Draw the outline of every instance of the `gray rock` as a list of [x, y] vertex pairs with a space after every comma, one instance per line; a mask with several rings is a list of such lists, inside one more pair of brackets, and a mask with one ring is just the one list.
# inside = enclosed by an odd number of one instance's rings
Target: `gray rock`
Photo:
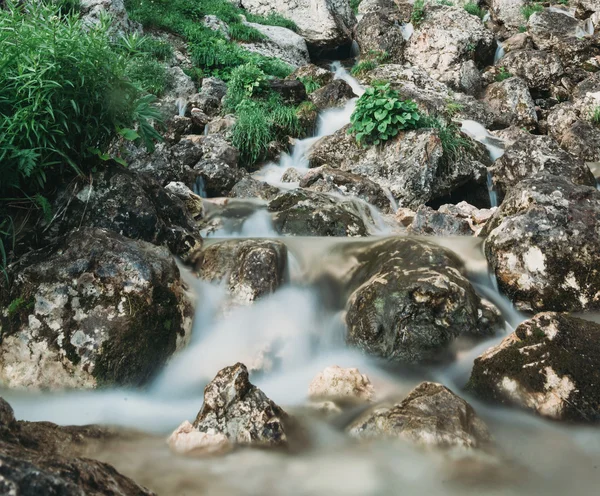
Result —
[[321, 86], [324, 86], [328, 84], [333, 81], [334, 76], [332, 72], [317, 66], [313, 64], [307, 64], [295, 70], [287, 79], [311, 79], [317, 83]]
[[208, 78], [203, 78], [201, 86], [201, 94], [214, 97], [220, 101], [225, 95], [227, 91], [227, 87], [226, 83], [222, 80], [218, 78], [212, 77], [206, 77]]
[[[148, 382], [162, 367], [170, 356], [184, 344], [191, 329], [191, 307], [185, 295], [177, 265], [167, 250], [141, 241], [135, 241], [103, 229], [84, 229], [75, 232], [52, 247], [21, 258], [13, 270], [14, 279], [10, 294], [6, 298], [23, 302], [18, 311], [10, 314], [5, 310], [0, 319], [3, 338], [0, 348], [0, 380], [9, 388], [50, 389], [94, 388], [104, 386], [139, 386]], [[8, 300], [2, 307], [8, 308]]]
[[508, 126], [514, 125], [521, 126], [532, 127], [536, 125], [538, 120], [534, 102], [525, 81], [517, 77], [512, 77], [503, 81], [493, 83], [486, 88], [485, 99], [490, 106], [500, 115], [503, 122]]
[[415, 388], [402, 402], [391, 405], [378, 405], [369, 411], [351, 425], [348, 429], [350, 435], [361, 439], [382, 438], [399, 438], [421, 446], [448, 449], [456, 448], [469, 449], [486, 448], [491, 442], [491, 437], [484, 422], [476, 414], [471, 405], [440, 384], [425, 382]]
[[525, 311], [571, 311], [592, 310], [600, 308], [598, 293], [600, 289], [600, 273], [597, 268], [600, 263], [600, 192], [592, 187], [575, 185], [567, 179], [545, 173], [541, 173], [512, 187], [501, 205], [484, 229], [482, 234], [487, 235], [485, 251], [500, 288], [514, 303], [518, 309]]
[[286, 446], [288, 440], [284, 423], [288, 418], [287, 414], [267, 397], [262, 391], [249, 382], [248, 371], [244, 364], [238, 363], [236, 365], [224, 368], [217, 375], [206, 387], [204, 393], [204, 403], [193, 425], [199, 432], [224, 434], [233, 444], [266, 447]]
[[547, 312], [539, 314], [522, 324], [499, 344], [489, 349], [476, 360], [467, 388], [476, 395], [489, 401], [515, 405], [532, 410], [540, 415], [557, 420], [576, 422], [600, 422], [600, 397], [598, 387], [600, 380], [600, 325], [564, 314]]
[[205, 191], [208, 198], [221, 197], [228, 196], [236, 184], [247, 175], [244, 170], [230, 165], [218, 159], [203, 159], [195, 165], [194, 170], [203, 181]]
[[468, 219], [451, 214], [453, 213], [437, 211], [425, 206], [421, 206], [417, 211], [413, 220], [407, 230], [410, 234], [419, 235], [450, 236], [472, 236], [474, 232]]
[[202, 198], [195, 193], [183, 183], [179, 182], [170, 182], [165, 188], [165, 190], [179, 198], [184, 204], [189, 213], [195, 218], [201, 216], [203, 212], [203, 207]]
[[559, 57], [555, 54], [540, 50], [534, 50], [526, 49], [524, 50], [515, 50], [505, 55], [502, 59], [502, 65], [513, 75], [522, 78], [527, 84], [530, 89], [539, 90], [550, 90], [552, 85], [556, 83], [564, 73], [564, 68]]
[[229, 28], [227, 24], [221, 20], [215, 15], [208, 15], [204, 17], [203, 22], [204, 26], [213, 31], [218, 32], [224, 36], [228, 40], [230, 40]]
[[356, 96], [350, 86], [345, 81], [337, 79], [310, 94], [309, 99], [318, 110], [325, 110], [331, 108], [344, 106], [348, 101]]
[[247, 50], [253, 52], [269, 57], [277, 58], [294, 67], [299, 67], [304, 65], [310, 63], [310, 59], [307, 44], [303, 37], [287, 28], [275, 26], [270, 26], [252, 23], [246, 23], [246, 24], [262, 33], [266, 38], [265, 40], [249, 43], [243, 43], [241, 46]]
[[357, 247], [347, 254], [356, 258], [358, 265], [351, 271], [349, 286], [353, 291], [348, 300], [346, 318], [348, 343], [371, 355], [403, 363], [422, 363], [444, 358], [454, 340], [460, 336], [479, 338], [493, 334], [501, 319], [497, 309], [480, 298], [464, 275], [462, 263], [455, 254], [433, 243], [400, 237], [377, 242], [367, 247]]
[[119, 33], [124, 33], [141, 30], [140, 26], [129, 19], [123, 0], [81, 0], [80, 5], [81, 18], [84, 23], [91, 26], [100, 24], [102, 16], [108, 14], [111, 18], [111, 26]]
[[361, 58], [367, 58], [372, 57], [373, 53], [382, 52], [386, 52], [389, 57], [389, 61], [393, 63], [404, 63], [404, 48], [406, 44], [402, 32], [401, 25], [404, 21], [403, 16], [395, 6], [392, 8], [375, 10], [364, 15], [356, 27], [356, 40], [359, 46]]
[[231, 190], [229, 196], [233, 198], [257, 198], [269, 201], [273, 199], [280, 194], [280, 190], [264, 182], [258, 180], [249, 175], [247, 175], [237, 182]]

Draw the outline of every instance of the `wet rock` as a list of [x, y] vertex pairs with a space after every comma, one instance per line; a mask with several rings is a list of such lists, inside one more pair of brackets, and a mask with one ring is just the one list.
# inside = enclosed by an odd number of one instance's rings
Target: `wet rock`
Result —
[[190, 119], [192, 124], [190, 132], [186, 133], [181, 132], [181, 136], [188, 134], [203, 133], [207, 124], [211, 121], [211, 118], [199, 109], [193, 108], [191, 111], [191, 117]]
[[228, 196], [236, 184], [247, 175], [245, 171], [218, 159], [206, 159], [199, 162], [195, 165], [194, 170], [203, 181], [205, 193], [210, 198]]
[[519, 126], [534, 127], [538, 120], [534, 102], [529, 91], [527, 84], [521, 79], [517, 77], [511, 77], [503, 81], [493, 83], [486, 88], [485, 99], [490, 106], [501, 116], [503, 122], [508, 126], [514, 125]]
[[600, 287], [600, 211], [600, 193], [593, 187], [575, 185], [567, 179], [545, 173], [541, 173], [512, 187], [498, 210], [483, 230], [482, 235], [487, 235], [485, 246], [487, 258], [496, 276], [500, 289], [509, 296], [518, 309], [526, 311], [572, 311], [600, 309], [598, 294]]
[[361, 58], [367, 58], [375, 53], [380, 53], [385, 52], [388, 56], [391, 63], [404, 63], [404, 49], [406, 42], [403, 36], [401, 25], [404, 19], [400, 11], [394, 6], [393, 8], [381, 9], [365, 14], [359, 22], [356, 28], [356, 40], [359, 46]]
[[426, 447], [448, 449], [454, 448], [469, 449], [484, 448], [490, 444], [491, 438], [485, 424], [476, 414], [472, 406], [441, 384], [426, 382], [419, 384], [402, 402], [390, 406], [384, 405], [376, 406], [347, 428], [350, 435], [361, 439], [384, 438], [399, 438]]
[[237, 167], [239, 160], [239, 151], [228, 143], [221, 135], [211, 135], [207, 136], [187, 136], [184, 141], [190, 141], [190, 146], [198, 148], [201, 152], [201, 158], [208, 159], [219, 160], [233, 167]]
[[300, 35], [289, 29], [282, 27], [265, 25], [253, 23], [246, 23], [246, 24], [262, 33], [267, 39], [250, 43], [243, 43], [242, 46], [247, 50], [269, 57], [273, 57], [281, 60], [294, 67], [299, 67], [309, 63], [310, 59], [306, 42]]
[[423, 206], [418, 209], [412, 222], [408, 228], [408, 233], [416, 235], [456, 236], [469, 236], [474, 234], [469, 221], [465, 218], [460, 217], [441, 211], [437, 211], [425, 206]]
[[287, 247], [280, 241], [249, 239], [224, 241], [212, 244], [197, 254], [198, 262], [194, 270], [202, 280], [224, 282], [235, 302], [241, 304], [248, 304], [265, 295], [270, 294], [279, 288], [284, 281], [287, 264]]
[[416, 212], [406, 207], [402, 207], [397, 210], [395, 218], [399, 223], [405, 227], [408, 227], [412, 222], [416, 216]]
[[201, 245], [202, 240], [193, 219], [180, 199], [163, 188], [147, 174], [136, 174], [123, 169], [113, 167], [107, 170], [96, 172], [89, 183], [84, 181], [72, 183], [60, 193], [52, 209], [62, 214], [49, 225], [45, 235], [50, 239], [63, 236], [80, 227], [95, 227], [109, 229], [129, 238], [146, 241], [158, 245], [166, 245], [174, 254], [185, 256], [191, 251]]
[[302, 180], [303, 174], [297, 168], [290, 167], [285, 171], [281, 177], [281, 182], [286, 183], [298, 183]]
[[280, 194], [280, 190], [272, 186], [265, 182], [256, 179], [249, 175], [247, 175], [237, 182], [230, 192], [229, 196], [233, 198], [256, 198], [269, 201], [273, 199]]
[[226, 83], [222, 80], [218, 78], [212, 77], [206, 77], [202, 79], [201, 90], [201, 94], [213, 97], [220, 101], [225, 95], [227, 91], [227, 87]]
[[279, 94], [284, 102], [297, 105], [301, 103], [307, 99], [307, 95], [305, 86], [301, 81], [292, 79], [288, 80], [273, 79], [269, 81], [270, 89]]
[[326, 398], [336, 400], [349, 400], [372, 401], [374, 396], [374, 389], [369, 379], [366, 375], [361, 374], [357, 368], [342, 368], [338, 366], [332, 366], [326, 368], [313, 379], [309, 386], [308, 394], [310, 399], [315, 400]]
[[515, 405], [532, 410], [540, 415], [557, 420], [577, 422], [600, 422], [600, 401], [598, 387], [600, 380], [600, 325], [564, 314], [547, 312], [539, 314], [519, 326], [511, 335], [476, 359], [470, 380], [467, 386], [469, 390], [480, 397], [489, 401]]
[[281, 234], [287, 234], [299, 236], [365, 236], [369, 233], [364, 219], [371, 217], [368, 206], [349, 199], [345, 201], [334, 196], [301, 189], [297, 189], [279, 195], [269, 203], [268, 210], [273, 213], [274, 228]]
[[184, 421], [170, 436], [167, 441], [169, 447], [174, 453], [182, 455], [204, 455], [223, 454], [231, 449], [232, 445], [224, 434], [219, 433], [215, 434], [197, 431], [189, 421]]
[[310, 49], [317, 51], [333, 49], [352, 43], [351, 30], [357, 22], [348, 0], [244, 0], [243, 5], [245, 9], [254, 14], [265, 15], [272, 13], [277, 13], [289, 19], [293, 19], [298, 27], [299, 33], [306, 41]]
[[348, 300], [346, 318], [348, 343], [371, 355], [405, 363], [422, 363], [443, 357], [452, 342], [459, 336], [479, 338], [493, 334], [500, 320], [499, 313], [493, 306], [479, 297], [463, 273], [463, 267], [456, 255], [432, 243], [406, 238], [394, 238], [378, 242], [365, 249], [360, 247], [348, 254], [357, 258], [358, 264], [351, 274], [349, 288], [355, 288]]
[[[174, 352], [184, 344], [191, 329], [191, 308], [185, 295], [177, 265], [167, 250], [141, 241], [135, 241], [103, 229], [82, 229], [70, 235], [57, 245], [22, 258], [13, 269], [14, 283], [2, 306], [5, 310], [0, 318], [3, 337], [0, 347], [0, 378], [6, 387], [36, 389], [93, 388], [103, 386], [139, 386], [148, 382]], [[22, 302], [12, 314], [6, 310], [11, 302]]]
[[334, 76], [332, 72], [313, 64], [307, 64], [295, 70], [287, 79], [311, 79], [317, 83], [321, 86], [325, 86], [333, 81]]
[[595, 179], [589, 168], [585, 164], [562, 149], [558, 145], [552, 138], [547, 136], [528, 135], [522, 137], [514, 143], [506, 148], [503, 156], [497, 160], [489, 170], [492, 178], [494, 188], [500, 202], [504, 198], [510, 188], [522, 180], [533, 176], [540, 171], [545, 171], [551, 174], [568, 178], [576, 184], [595, 186]]
[[346, 196], [354, 196], [360, 198], [386, 212], [391, 209], [390, 200], [381, 187], [377, 184], [365, 177], [336, 169], [326, 166], [310, 169], [300, 181], [300, 186], [314, 191], [328, 193], [335, 193]]
[[421, 205], [463, 190], [468, 198], [463, 198], [481, 206], [489, 206], [489, 197], [487, 191], [487, 169], [478, 159], [484, 160], [484, 155], [475, 144], [470, 152], [465, 151], [459, 161], [452, 163], [447, 163], [444, 158], [444, 151], [437, 131], [433, 129], [423, 129], [399, 133], [397, 137], [390, 140], [382, 147], [360, 148], [356, 143], [355, 137], [347, 132], [348, 126], [318, 141], [310, 151], [309, 158], [311, 167], [326, 165], [367, 178], [390, 191], [392, 196], [399, 206], [416, 209]]
[[473, 60], [480, 65], [492, 61], [495, 47], [493, 34], [485, 28], [480, 19], [467, 13], [463, 8], [431, 4], [426, 6], [424, 19], [420, 24], [408, 42], [404, 51], [406, 60], [412, 64], [425, 70], [433, 78], [447, 84], [454, 89], [461, 89], [460, 82], [460, 76], [461, 66], [469, 60]]
[[184, 184], [180, 182], [170, 182], [165, 188], [165, 190], [179, 198], [184, 204], [189, 213], [195, 218], [203, 215], [203, 207], [202, 198], [196, 194]]
[[206, 387], [204, 393], [204, 403], [193, 425], [197, 431], [213, 435], [218, 434], [224, 434], [230, 442], [237, 445], [248, 445], [264, 447], [286, 446], [288, 438], [284, 424], [288, 417], [284, 411], [274, 403], [259, 389], [250, 383], [247, 368], [241, 362], [236, 365], [224, 368], [217, 375]]
[[350, 86], [344, 80], [335, 80], [312, 93], [309, 97], [310, 100], [318, 110], [325, 110], [334, 107], [340, 107], [346, 104], [348, 101], [356, 96]]
[[527, 84], [530, 89], [539, 90], [550, 90], [552, 85], [557, 82], [564, 73], [564, 68], [558, 56], [555, 54], [540, 50], [513, 50], [502, 58], [502, 65], [513, 75], [522, 78]]

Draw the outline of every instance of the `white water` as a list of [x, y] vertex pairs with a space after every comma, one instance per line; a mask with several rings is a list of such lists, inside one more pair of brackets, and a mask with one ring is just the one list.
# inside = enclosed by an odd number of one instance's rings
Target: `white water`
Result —
[[408, 23], [406, 24], [402, 24], [400, 27], [402, 35], [404, 40], [407, 41], [411, 38], [414, 33], [414, 27], [412, 23]]
[[499, 40], [497, 43], [497, 47], [495, 52], [494, 61], [494, 66], [505, 54], [505, 50], [502, 43]]

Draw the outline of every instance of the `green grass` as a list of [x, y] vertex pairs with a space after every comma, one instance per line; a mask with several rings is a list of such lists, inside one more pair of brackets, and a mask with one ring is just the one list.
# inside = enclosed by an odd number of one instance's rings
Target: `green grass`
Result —
[[522, 7], [521, 12], [527, 21], [534, 13], [540, 12], [544, 10], [544, 8], [542, 4], [536, 2], [532, 2]]
[[309, 94], [313, 93], [322, 87], [320, 83], [313, 78], [309, 76], [310, 77], [302, 77], [298, 79], [304, 84], [307, 94]]
[[504, 67], [500, 67], [499, 71], [495, 78], [496, 82], [501, 82], [509, 78], [513, 77], [513, 75]]
[[418, 27], [424, 19], [425, 15], [425, 4], [424, 0], [415, 0], [413, 5], [413, 9], [411, 15], [411, 21], [415, 27]]
[[447, 122], [442, 118], [434, 116], [428, 116], [422, 118], [418, 127], [425, 128], [431, 128], [437, 130], [443, 149], [442, 164], [445, 166], [449, 166], [460, 159], [463, 155], [465, 151], [469, 151], [473, 149], [473, 145], [471, 141], [462, 134], [458, 125], [453, 122]]
[[362, 1], [363, 0], [350, 0], [350, 5], [352, 9], [355, 14], [358, 14], [358, 9]]
[[244, 24], [238, 23], [234, 23], [229, 26], [229, 34], [232, 39], [237, 41], [246, 42], [256, 42], [266, 40], [264, 39], [268, 38], [255, 28]]
[[364, 60], [356, 63], [352, 68], [351, 72], [353, 76], [360, 76], [378, 67], [377, 61], [372, 60]]
[[597, 125], [600, 125], [600, 106], [597, 106], [591, 111], [590, 116], [590, 120], [593, 124]]
[[478, 17], [481, 19], [483, 19], [486, 13], [484, 9], [480, 7], [477, 3], [473, 2], [468, 2], [468, 3], [464, 5], [464, 9], [470, 14]]

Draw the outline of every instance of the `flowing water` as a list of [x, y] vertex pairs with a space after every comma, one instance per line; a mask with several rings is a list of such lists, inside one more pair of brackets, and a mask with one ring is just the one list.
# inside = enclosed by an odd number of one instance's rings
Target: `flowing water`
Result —
[[[358, 261], [348, 248], [367, 247], [381, 237], [355, 239], [279, 237], [288, 247], [286, 283], [276, 292], [250, 305], [223, 310], [228, 295], [222, 286], [199, 281], [182, 267], [182, 274], [198, 301], [190, 345], [173, 358], [149, 389], [133, 391], [121, 389], [60, 393], [32, 393], [0, 391], [14, 407], [17, 418], [66, 424], [101, 423], [133, 428], [146, 433], [94, 448], [88, 454], [113, 464], [118, 470], [162, 495], [341, 495], [528, 495], [597, 494], [600, 460], [600, 432], [596, 429], [559, 425], [516, 410], [482, 404], [462, 391], [476, 356], [501, 339], [527, 317], [515, 311], [508, 300], [498, 292], [484, 256], [480, 238], [427, 238], [456, 253], [464, 263], [466, 274], [478, 293], [501, 309], [505, 322], [505, 330], [486, 342], [456, 344], [452, 363], [411, 369], [393, 367], [346, 347], [344, 340], [344, 294], [347, 275]], [[331, 425], [304, 409], [310, 380], [326, 366], [357, 367], [371, 378], [380, 399], [401, 397], [424, 379], [443, 383], [470, 402], [489, 427], [496, 444], [496, 453], [474, 456], [458, 453], [427, 452], [394, 440], [359, 444], [343, 434], [344, 423]], [[269, 397], [300, 419], [306, 431], [307, 447], [296, 454], [243, 449], [222, 457], [193, 459], [170, 454], [164, 438], [184, 420], [193, 420], [202, 404], [203, 388], [220, 368], [242, 361], [254, 372], [251, 378]], [[207, 245], [224, 237], [276, 237], [263, 201], [237, 200], [206, 213], [222, 219], [222, 228], [205, 241]], [[332, 133], [348, 122], [353, 102], [343, 109], [323, 113], [316, 139], [299, 141], [292, 153], [259, 173], [277, 183], [286, 167], [307, 168], [305, 156], [314, 140]], [[465, 120], [463, 130], [486, 145], [492, 157], [503, 149], [479, 124]], [[385, 222], [375, 234], [390, 235]], [[336, 65], [336, 77], [351, 77]], [[372, 226], [377, 226], [376, 210], [372, 207]]]

